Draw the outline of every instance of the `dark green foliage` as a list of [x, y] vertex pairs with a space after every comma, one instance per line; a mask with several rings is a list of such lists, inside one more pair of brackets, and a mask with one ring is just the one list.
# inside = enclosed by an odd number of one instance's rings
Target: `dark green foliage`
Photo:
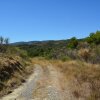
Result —
[[43, 56], [41, 57], [46, 57], [47, 59], [51, 59], [56, 58], [54, 59], [60, 58], [57, 56], [62, 55], [62, 52], [67, 49], [66, 48], [67, 41], [63, 40], [64, 41], [49, 41], [44, 43], [44, 42], [31, 45], [20, 45], [18, 46], [19, 48], [27, 51], [28, 52], [28, 56], [32, 57]]
[[71, 38], [67, 46], [67, 48], [75, 49], [77, 46], [78, 45], [78, 41], [76, 37], [72, 37], [74, 38]]
[[9, 38], [5, 38], [1, 36], [0, 37], [0, 53], [5, 53], [7, 51], [9, 42]]
[[4, 41], [4, 39], [1, 35], [0, 37], [0, 45], [2, 45]]
[[7, 46], [9, 43], [9, 38], [5, 38], [1, 36], [0, 37], [0, 45], [6, 44]]
[[[51, 41], [47, 41], [43, 42], [35, 43], [31, 45], [19, 45], [18, 47], [21, 49], [26, 50], [29, 57], [45, 57], [47, 59], [59, 59], [63, 61], [71, 59], [74, 59], [83, 60], [87, 62], [96, 63], [100, 63], [100, 54], [99, 56], [100, 49], [100, 45], [99, 47], [100, 41], [100, 31], [95, 32], [97, 33], [91, 33], [89, 37], [82, 39], [78, 39], [74, 37], [68, 40]], [[67, 45], [67, 49], [66, 47]]]
[[5, 38], [4, 41], [4, 42], [7, 46], [9, 43], [9, 38]]
[[90, 36], [86, 38], [86, 41], [91, 44], [98, 44], [96, 45], [100, 44], [100, 31], [95, 32], [97, 33], [90, 33]]

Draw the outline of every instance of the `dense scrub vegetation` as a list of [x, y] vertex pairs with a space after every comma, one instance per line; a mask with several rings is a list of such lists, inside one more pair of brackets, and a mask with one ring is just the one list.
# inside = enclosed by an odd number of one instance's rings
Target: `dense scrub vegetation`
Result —
[[[60, 81], [60, 85], [63, 90], [63, 91], [67, 91], [66, 94], [68, 97], [67, 93], [71, 95], [71, 96], [75, 98], [71, 99], [67, 99], [70, 100], [81, 100], [79, 99], [86, 100], [99, 100], [100, 98], [100, 64], [92, 64], [81, 61], [74, 60], [64, 61], [64, 62], [60, 60], [52, 59], [54, 60], [47, 60], [40, 57], [38, 58], [33, 58], [33, 61], [31, 62], [36, 63], [40, 65], [44, 67], [43, 68], [47, 71], [48, 74], [48, 70], [46, 70], [46, 68], [48, 65], [52, 65], [53, 67], [57, 69], [58, 73], [62, 74], [60, 78], [59, 76]], [[70, 93], [67, 92], [70, 91]]]
[[12, 46], [9, 44], [9, 40], [8, 38], [4, 39], [3, 37], [0, 37], [0, 97], [6, 94], [7, 94], [11, 93], [13, 89], [17, 88], [21, 83], [25, 82], [25, 80], [26, 76], [32, 71], [28, 71], [31, 70], [31, 67], [28, 66], [31, 66], [31, 64], [28, 57], [27, 56], [27, 52], [23, 50], [20, 50], [18, 47]]
[[[7, 38], [0, 37], [0, 96], [10, 93], [11, 91], [23, 82], [25, 82], [25, 79], [28, 73], [29, 74], [31, 72], [33, 67], [29, 67], [31, 66], [30, 58], [38, 57], [42, 57], [46, 59], [57, 60], [67, 61], [70, 60], [76, 60], [89, 63], [96, 64], [100, 64], [100, 31], [95, 32], [97, 33], [91, 33], [90, 36], [87, 37], [83, 39], [77, 39], [76, 37], [72, 37], [72, 38], [67, 40], [51, 41], [46, 41], [36, 42], [29, 44], [25, 44], [15, 45], [9, 44], [9, 39]], [[81, 70], [83, 70], [82, 75], [84, 75], [84, 69]], [[90, 77], [90, 80], [94, 80], [93, 78], [91, 79]], [[89, 75], [85, 76], [88, 77], [88, 76]], [[98, 78], [100, 78], [99, 75]], [[95, 74], [96, 75], [99, 73]], [[80, 65], [82, 65], [81, 63]], [[77, 68], [76, 70], [78, 70]], [[85, 70], [86, 72], [86, 69]]]
[[19, 45], [18, 47], [23, 50], [26, 50], [28, 54], [29, 57], [40, 57], [40, 56], [44, 57], [48, 59], [60, 59], [64, 61], [70, 59], [74, 59], [81, 60], [92, 63], [100, 63], [100, 31], [95, 32], [97, 33], [91, 33], [90, 36], [87, 37], [83, 39], [78, 39], [75, 37], [70, 38], [72, 39], [67, 40], [51, 41], [33, 43], [32, 45]]

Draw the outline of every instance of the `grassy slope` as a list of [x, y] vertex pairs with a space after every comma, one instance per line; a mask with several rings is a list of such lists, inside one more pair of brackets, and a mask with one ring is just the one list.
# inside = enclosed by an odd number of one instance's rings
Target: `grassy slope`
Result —
[[45, 67], [44, 68], [48, 65], [51, 64], [64, 75], [63, 76], [61, 79], [61, 85], [64, 90], [65, 90], [69, 89], [76, 99], [82, 98], [86, 100], [99, 100], [100, 98], [100, 65], [98, 64], [91, 64], [80, 61], [71, 60], [64, 62], [63, 62], [60, 60], [46, 60], [42, 58], [34, 58], [33, 61], [33, 63], [36, 63], [41, 65]]
[[26, 59], [22, 57], [23, 55], [22, 51], [18, 49], [19, 50], [15, 50], [15, 47], [11, 48], [13, 47], [9, 47], [6, 51], [7, 52], [0, 53], [0, 97], [6, 94], [8, 94], [13, 91], [13, 89], [17, 88], [20, 84], [21, 86], [21, 83], [25, 82], [25, 78], [26, 79], [28, 74], [30, 74], [32, 70], [31, 63], [29, 60], [30, 59]]
[[[67, 46], [68, 42], [71, 46], [72, 44], [72, 40], [70, 43], [70, 40], [55, 41], [37, 42], [33, 44], [29, 45], [21, 45], [17, 47], [9, 46], [6, 49], [5, 45], [2, 49], [2, 46], [0, 46], [0, 89], [0, 96], [10, 93], [11, 91], [23, 82], [25, 82], [26, 75], [30, 73], [31, 73], [31, 71], [32, 67], [27, 67], [25, 66], [30, 66], [29, 62], [27, 58], [32, 57], [44, 57], [49, 59], [53, 59], [53, 61], [47, 61], [39, 59], [39, 60], [34, 59], [33, 62], [34, 63], [39, 63], [47, 66], [48, 62], [53, 64], [63, 73], [65, 77], [63, 78], [66, 80], [68, 80], [64, 82], [67, 84], [67, 82], [69, 83], [69, 87], [73, 87], [71, 89], [73, 93], [77, 98], [82, 97], [86, 98], [89, 100], [97, 100], [97, 98], [100, 98], [100, 38], [100, 32], [98, 33], [97, 31], [97, 36], [95, 35], [91, 37], [88, 37], [88, 41], [86, 43], [85, 39], [81, 40], [78, 40], [79, 43], [78, 43], [77, 47], [68, 49]], [[61, 61], [55, 60], [56, 59], [58, 59], [63, 60]], [[61, 62], [63, 61], [67, 61], [65, 60], [69, 60], [68, 62]], [[76, 60], [81, 60], [79, 61], [73, 61], [73, 59]], [[1, 52], [4, 49], [5, 52], [1, 53]], [[71, 58], [72, 60], [71, 62], [70, 60]], [[97, 41], [94, 40], [98, 39], [97, 40]], [[93, 64], [88, 64], [91, 63]], [[94, 65], [97, 64], [99, 65]], [[70, 84], [73, 83], [75, 84]], [[92, 38], [92, 42], [91, 40]], [[28, 53], [28, 57], [27, 55]]]

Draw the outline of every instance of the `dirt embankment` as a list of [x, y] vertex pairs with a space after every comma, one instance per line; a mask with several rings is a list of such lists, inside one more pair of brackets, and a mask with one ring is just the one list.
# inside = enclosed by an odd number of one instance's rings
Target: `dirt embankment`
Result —
[[21, 86], [21, 83], [25, 82], [26, 75], [27, 71], [25, 70], [25, 66], [23, 65], [26, 65], [22, 62], [21, 58], [17, 57], [11, 58], [13, 57], [0, 57], [0, 97], [2, 97], [2, 96], [10, 93], [14, 90], [13, 89], [17, 88], [20, 84]]
[[35, 59], [35, 63], [38, 63], [34, 65], [34, 61], [33, 60], [34, 69], [33, 73], [23, 85], [17, 89], [12, 93], [10, 95], [6, 96], [0, 100], [99, 100], [100, 98], [100, 79], [99, 81], [100, 75], [100, 66], [98, 65], [94, 65], [80, 62], [74, 61], [65, 62], [57, 61], [45, 61], [41, 60], [37, 61]]
[[37, 81], [40, 80], [41, 77], [43, 72], [41, 66], [37, 65], [34, 65], [35, 69], [34, 67], [34, 71], [26, 81], [26, 82], [21, 85], [21, 86], [16, 89], [10, 94], [0, 99], [1, 100], [31, 100], [33, 96], [32, 94], [34, 89], [36, 89]]
[[[79, 61], [69, 61], [63, 62], [59, 60], [48, 60], [34, 59], [33, 63], [34, 62], [37, 63], [43, 66], [44, 72], [44, 78], [41, 78], [43, 79], [39, 81], [37, 89], [33, 94], [34, 94], [34, 97], [43, 98], [47, 98], [51, 97], [51, 98], [51, 99], [47, 99], [48, 100], [58, 100], [55, 98], [52, 99], [52, 98], [53, 97], [59, 97], [60, 100], [99, 100], [100, 98], [100, 65], [98, 64], [92, 64]], [[52, 93], [51, 90], [52, 92], [55, 87], [59, 92], [56, 91]], [[64, 99], [60, 99], [60, 94], [61, 94], [61, 98], [63, 98]], [[49, 89], [49, 91], [47, 87], [50, 86]], [[45, 99], [38, 99], [41, 100], [45, 100]], [[47, 92], [48, 90], [49, 92], [49, 93]], [[57, 96], [56, 95], [57, 93]]]
[[46, 67], [38, 65], [34, 65], [34, 70], [33, 74], [29, 77], [26, 83], [25, 83], [17, 89], [15, 89], [15, 91], [9, 95], [4, 97], [5, 98], [0, 99], [3, 100], [76, 100], [74, 99], [73, 98], [73, 97], [69, 90], [67, 90], [67, 91], [63, 89], [63, 87], [61, 79], [63, 78], [63, 74], [59, 73], [61, 72], [53, 66], [51, 65], [53, 64], [48, 64]]

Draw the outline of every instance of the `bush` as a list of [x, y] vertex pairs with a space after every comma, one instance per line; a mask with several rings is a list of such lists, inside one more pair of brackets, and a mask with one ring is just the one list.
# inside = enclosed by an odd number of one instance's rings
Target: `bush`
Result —
[[15, 56], [13, 55], [19, 56], [25, 59], [28, 57], [27, 51], [17, 48], [19, 47], [12, 46], [8, 46], [8, 48], [6, 52], [7, 55], [10, 55]]
[[67, 56], [62, 56], [61, 59], [63, 62], [70, 60], [71, 60], [71, 58]]
[[99, 46], [95, 46], [92, 50], [89, 60], [90, 62], [95, 63], [100, 63], [100, 44]]
[[72, 49], [76, 48], [78, 44], [78, 39], [77, 41], [76, 37], [72, 37], [74, 38], [71, 38], [67, 46], [67, 48], [71, 48]]
[[89, 55], [90, 57], [90, 50], [88, 49], [80, 49], [78, 52], [80, 59], [82, 59], [86, 61], [88, 61]]
[[90, 47], [89, 43], [85, 42], [80, 42], [77, 47], [78, 49], [83, 48], [83, 49], [86, 48], [90, 48]]
[[93, 43], [98, 45], [99, 43], [100, 45], [100, 31], [95, 32], [97, 33], [90, 33], [90, 36], [86, 38], [86, 41], [91, 44]]

